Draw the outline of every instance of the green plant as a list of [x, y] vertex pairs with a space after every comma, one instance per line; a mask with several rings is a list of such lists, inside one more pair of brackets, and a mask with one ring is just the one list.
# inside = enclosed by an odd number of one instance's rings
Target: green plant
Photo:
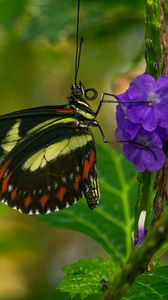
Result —
[[[41, 217], [52, 226], [61, 226], [68, 227], [86, 234], [99, 243], [106, 251], [109, 256], [108, 259], [97, 258], [93, 259], [80, 261], [64, 268], [64, 272], [65, 278], [59, 287], [61, 291], [67, 292], [72, 296], [79, 295], [82, 299], [89, 295], [99, 294], [98, 299], [124, 299], [147, 299], [151, 297], [154, 299], [166, 299], [168, 292], [166, 288], [168, 267], [157, 263], [154, 267], [150, 260], [154, 257], [158, 261], [163, 252], [167, 251], [168, 245], [167, 240], [168, 214], [166, 210], [160, 218], [152, 228], [151, 223], [152, 218], [156, 222], [156, 214], [153, 218], [153, 185], [154, 183], [152, 173], [147, 171], [139, 174], [137, 184], [136, 179], [137, 175], [134, 169], [124, 159], [120, 153], [116, 152], [105, 146], [98, 145], [98, 162], [100, 173], [101, 195], [101, 203], [99, 207], [92, 212], [88, 211], [82, 202], [77, 206], [56, 215]], [[146, 72], [157, 78], [160, 76], [162, 69], [162, 49], [160, 39], [161, 28], [160, 17], [160, 2], [146, 0], [146, 30], [145, 37], [146, 49], [145, 53], [146, 57]], [[133, 246], [132, 233], [137, 234], [138, 230], [138, 223], [142, 211], [147, 212], [145, 226], [148, 231], [147, 235], [143, 242], [136, 248]], [[105, 286], [103, 286], [104, 292], [101, 291], [101, 280], [104, 279]], [[137, 202], [135, 197], [138, 183], [138, 191]], [[143, 273], [148, 270], [149, 272]]]

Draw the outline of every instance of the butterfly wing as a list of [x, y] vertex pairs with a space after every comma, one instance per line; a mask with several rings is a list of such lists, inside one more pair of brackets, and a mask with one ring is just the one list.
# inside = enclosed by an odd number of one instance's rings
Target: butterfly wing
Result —
[[[19, 133], [24, 123], [24, 118], [19, 122], [20, 118], [18, 118], [5, 134], [3, 149], [4, 153], [3, 158], [0, 164], [0, 189], [1, 199], [10, 206], [15, 208], [24, 213], [45, 213], [49, 211], [54, 211], [65, 208], [80, 199], [84, 193], [87, 200], [89, 207], [93, 208], [97, 205], [99, 198], [99, 193], [96, 168], [96, 154], [94, 140], [91, 132], [87, 129], [81, 128], [76, 125], [76, 119], [69, 117], [64, 117], [47, 119], [42, 122], [36, 123], [33, 117], [31, 124], [35, 124], [29, 130], [25, 130], [25, 134], [21, 136]], [[9, 143], [8, 136], [10, 136], [10, 142], [14, 143], [8, 151], [4, 149]]]
[[[69, 117], [73, 116], [74, 111], [66, 105], [60, 106], [46, 106], [29, 109], [22, 110], [10, 113], [0, 116], [0, 163], [8, 152], [9, 153], [24, 136], [27, 136], [38, 130], [43, 129], [51, 124], [56, 121], [61, 124]], [[74, 119], [71, 120], [74, 121]]]

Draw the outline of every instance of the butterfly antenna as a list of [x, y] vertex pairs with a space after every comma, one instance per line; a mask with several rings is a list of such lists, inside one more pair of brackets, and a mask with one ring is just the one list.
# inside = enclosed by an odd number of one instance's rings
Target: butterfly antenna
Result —
[[75, 76], [76, 74], [75, 78], [77, 82], [77, 77], [79, 69], [80, 64], [80, 60], [82, 48], [83, 38], [81, 38], [79, 48], [78, 54], [78, 58], [76, 70], [76, 73]]
[[77, 3], [77, 13], [76, 30], [76, 47], [75, 64], [75, 86], [77, 82], [77, 78], [80, 62], [81, 51], [82, 47], [83, 40], [82, 37], [79, 44], [79, 29], [80, 13], [80, 0], [78, 0]]

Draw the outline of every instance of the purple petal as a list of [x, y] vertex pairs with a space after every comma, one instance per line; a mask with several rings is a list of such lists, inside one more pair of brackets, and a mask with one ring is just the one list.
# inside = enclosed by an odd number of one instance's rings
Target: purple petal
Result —
[[160, 138], [166, 141], [167, 139], [168, 141], [168, 128], [163, 128], [159, 126], [157, 128], [157, 133], [159, 134]]
[[116, 110], [116, 117], [117, 123], [120, 127], [124, 127], [123, 126], [125, 123], [125, 114], [121, 106], [122, 105], [117, 105]]
[[138, 133], [138, 132], [141, 127], [141, 125], [139, 124], [133, 123], [128, 120], [127, 121], [125, 125], [124, 131], [126, 135], [130, 136], [130, 139], [133, 140], [136, 136]]
[[[146, 169], [149, 171], [154, 172], [152, 171], [157, 171], [163, 167], [165, 160], [166, 157], [164, 153], [161, 149], [155, 148], [154, 148], [152, 149], [154, 153], [152, 153], [151, 157], [150, 155], [150, 160], [146, 162]], [[155, 153], [155, 157], [154, 155]]]
[[161, 88], [156, 90], [156, 94], [158, 94], [160, 99], [160, 103], [163, 105], [167, 105], [168, 107], [168, 86], [164, 87]]
[[140, 172], [142, 172], [146, 170], [151, 171], [156, 171], [160, 169], [163, 165], [165, 161], [165, 155], [163, 151], [159, 149], [155, 148], [151, 149], [152, 150], [145, 148], [141, 147], [134, 144], [129, 145], [128, 143], [127, 143], [123, 145], [123, 153], [127, 159], [133, 163], [136, 169]]
[[117, 129], [116, 127], [115, 134], [116, 140], [119, 142], [121, 142], [129, 140], [129, 136], [126, 135], [123, 130], [119, 127]]
[[118, 127], [120, 127], [125, 133], [128, 137], [128, 138], [132, 140], [137, 135], [138, 131], [141, 126], [140, 124], [134, 124], [127, 119], [127, 115], [126, 114], [123, 110], [120, 104], [119, 106], [118, 104], [117, 109], [116, 116]]
[[146, 171], [145, 170], [145, 168], [143, 160], [141, 158], [141, 153], [140, 149], [138, 149], [137, 145], [133, 144], [129, 144], [127, 143], [123, 145], [123, 153], [126, 158], [131, 162], [133, 163], [135, 168], [140, 172]]
[[151, 131], [155, 130], [158, 124], [158, 111], [156, 107], [154, 106], [150, 106], [152, 107], [148, 107], [148, 108], [144, 114], [143, 120], [142, 121], [142, 125], [144, 129], [150, 132]]
[[150, 113], [151, 109], [152, 108], [145, 104], [132, 104], [132, 106], [131, 104], [127, 110], [127, 115], [129, 120], [134, 123], [140, 123], [144, 120], [144, 116], [148, 113]]
[[147, 74], [143, 74], [136, 77], [130, 84], [128, 91], [128, 95], [130, 100], [135, 100], [143, 101], [147, 100], [147, 93], [151, 91], [154, 91], [155, 87], [155, 80], [151, 75]]
[[157, 108], [158, 114], [158, 122], [159, 126], [164, 128], [168, 128], [168, 106], [158, 105], [158, 110]]
[[116, 96], [117, 100], [119, 100], [119, 102], [129, 101], [129, 99], [127, 91], [124, 92], [124, 93], [117, 95]]
[[156, 90], [159, 89], [161, 89], [165, 87], [168, 87], [168, 76], [167, 75], [164, 75], [160, 76], [160, 77], [156, 82]]
[[162, 145], [162, 140], [157, 131], [152, 131], [154, 132], [147, 133], [144, 131], [143, 130], [143, 134], [147, 136], [148, 138], [148, 146], [152, 148], [155, 147], [153, 148], [157, 148], [162, 149], [163, 143]]
[[138, 235], [134, 238], [134, 246], [136, 247], [140, 245], [143, 241], [146, 235], [147, 235], [147, 231], [148, 230], [144, 229], [144, 234]]

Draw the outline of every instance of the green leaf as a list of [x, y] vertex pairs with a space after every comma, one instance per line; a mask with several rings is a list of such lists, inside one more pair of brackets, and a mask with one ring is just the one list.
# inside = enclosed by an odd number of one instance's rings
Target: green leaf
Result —
[[121, 299], [130, 300], [128, 299], [144, 300], [148, 299], [157, 300], [159, 299], [166, 300], [168, 299], [168, 266], [160, 266], [162, 267], [157, 267], [153, 268], [150, 272], [139, 275], [139, 276], [126, 295]]
[[124, 159], [121, 153], [113, 150], [109, 147], [103, 144], [104, 145], [97, 145], [98, 155], [98, 166], [100, 185], [100, 189], [101, 195], [100, 204], [97, 209], [91, 210], [88, 208], [85, 200], [81, 200], [75, 205], [65, 210], [43, 216], [39, 216], [40, 220], [46, 221], [49, 225], [57, 227], [66, 227], [83, 233], [95, 240], [105, 249], [107, 253], [111, 255], [117, 263], [123, 264], [131, 251], [132, 243], [133, 212], [135, 203], [136, 183], [136, 172], [129, 162]]
[[99, 294], [102, 293], [101, 286], [101, 280], [103, 279], [112, 278], [113, 273], [115, 273], [116, 269], [116, 268], [113, 261], [111, 260], [105, 260], [101, 258], [94, 258], [96, 259], [80, 260], [79, 262], [75, 263], [65, 266], [63, 270], [65, 276], [64, 280], [60, 283], [59, 289], [64, 292], [67, 292], [73, 297], [78, 294], [80, 294], [81, 300], [89, 295]]

